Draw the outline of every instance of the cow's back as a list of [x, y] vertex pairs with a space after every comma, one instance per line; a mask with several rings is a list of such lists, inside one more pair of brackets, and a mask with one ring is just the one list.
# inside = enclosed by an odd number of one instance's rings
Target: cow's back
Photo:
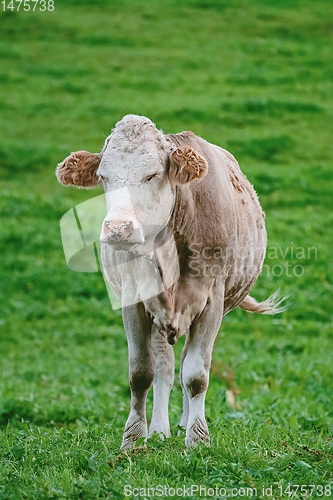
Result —
[[[186, 236], [200, 248], [222, 248], [225, 262], [223, 268], [227, 270], [225, 278], [225, 291], [224, 314], [236, 307], [250, 291], [259, 275], [261, 270], [266, 250], [267, 238], [264, 221], [265, 215], [261, 207], [256, 193], [253, 187], [242, 172], [235, 158], [227, 151], [202, 139], [191, 132], [185, 132], [166, 136], [178, 147], [188, 145], [192, 147], [207, 160], [208, 168], [207, 175], [202, 179], [180, 188], [179, 197], [183, 198], [179, 203], [178, 224], [187, 225], [194, 220], [194, 231], [185, 229]], [[207, 264], [213, 266], [215, 260], [208, 259]], [[180, 260], [182, 255], [180, 251]]]

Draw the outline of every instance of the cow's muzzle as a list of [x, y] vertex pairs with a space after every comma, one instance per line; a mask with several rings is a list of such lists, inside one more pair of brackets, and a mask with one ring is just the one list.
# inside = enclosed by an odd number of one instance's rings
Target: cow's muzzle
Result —
[[105, 220], [103, 226], [103, 230], [107, 243], [117, 246], [128, 246], [129, 247], [135, 244], [142, 244], [144, 240], [143, 239], [142, 234], [139, 227], [134, 227], [134, 223], [132, 221], [116, 220]]

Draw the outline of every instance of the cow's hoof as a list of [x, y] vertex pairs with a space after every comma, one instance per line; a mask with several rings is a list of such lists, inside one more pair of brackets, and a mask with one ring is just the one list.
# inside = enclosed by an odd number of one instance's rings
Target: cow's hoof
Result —
[[[138, 449], [146, 447], [146, 442], [145, 442], [147, 438], [143, 436], [141, 437], [144, 438], [144, 441], [142, 438], [142, 442], [141, 443], [141, 438], [134, 439], [135, 438], [123, 438], [123, 441], [121, 446], [121, 450], [125, 452], [127, 450], [133, 451], [134, 449]], [[136, 442], [140, 439], [140, 444]]]
[[137, 441], [132, 440], [131, 442], [130, 442], [123, 440], [123, 442], [120, 449], [124, 453], [128, 452], [126, 451], [131, 451], [143, 449], [147, 447], [146, 444], [146, 442], [144, 441], [139, 445], [137, 445]]
[[[127, 422], [123, 436], [123, 440], [122, 442], [121, 449], [128, 449], [132, 450], [136, 448], [136, 442], [141, 438], [147, 438], [147, 428], [146, 424], [139, 420], [131, 422]], [[143, 439], [139, 446], [145, 446]]]
[[186, 438], [185, 439], [185, 443], [187, 447], [194, 447], [198, 446], [200, 442], [204, 442], [206, 445], [210, 445], [209, 431], [206, 422], [200, 419], [197, 419], [187, 432]]

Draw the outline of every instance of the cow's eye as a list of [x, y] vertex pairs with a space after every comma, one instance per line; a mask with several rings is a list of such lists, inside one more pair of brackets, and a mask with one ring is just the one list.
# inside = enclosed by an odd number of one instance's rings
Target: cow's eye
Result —
[[158, 175], [156, 172], [155, 174], [148, 176], [144, 179], [145, 182], [149, 182]]

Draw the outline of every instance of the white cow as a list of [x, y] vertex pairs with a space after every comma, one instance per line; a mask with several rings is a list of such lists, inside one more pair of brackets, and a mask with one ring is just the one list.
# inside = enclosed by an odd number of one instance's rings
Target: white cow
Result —
[[[128, 115], [117, 123], [99, 155], [81, 151], [73, 153], [58, 165], [56, 176], [62, 184], [88, 188], [102, 183], [106, 194], [107, 210], [101, 233], [102, 261], [106, 277], [110, 285], [123, 300], [123, 319], [129, 347], [129, 375], [131, 394], [131, 409], [124, 431], [122, 448], [132, 448], [139, 438], [148, 436], [146, 416], [146, 396], [153, 383], [154, 403], [149, 433], [156, 431], [161, 435], [170, 436], [168, 413], [169, 394], [174, 381], [174, 354], [172, 346], [180, 336], [187, 335], [181, 358], [180, 378], [183, 394], [183, 410], [180, 423], [186, 430], [186, 446], [196, 446], [200, 441], [209, 442], [209, 434], [205, 418], [204, 402], [208, 385], [213, 345], [224, 315], [238, 306], [246, 310], [266, 314], [275, 314], [283, 310], [275, 294], [264, 302], [258, 303], [248, 295], [261, 270], [266, 250], [265, 217], [254, 189], [241, 171], [235, 158], [227, 151], [202, 139], [191, 132], [163, 135], [147, 117]], [[137, 256], [145, 256], [138, 261]]]

